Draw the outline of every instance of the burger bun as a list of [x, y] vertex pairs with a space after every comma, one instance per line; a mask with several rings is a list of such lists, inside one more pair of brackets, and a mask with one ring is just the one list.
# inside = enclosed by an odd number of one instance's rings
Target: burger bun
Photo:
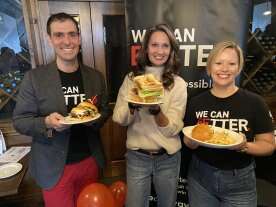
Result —
[[213, 131], [209, 125], [205, 124], [198, 124], [193, 128], [192, 133], [192, 137], [198, 140], [202, 141], [206, 141], [212, 138], [213, 134]]

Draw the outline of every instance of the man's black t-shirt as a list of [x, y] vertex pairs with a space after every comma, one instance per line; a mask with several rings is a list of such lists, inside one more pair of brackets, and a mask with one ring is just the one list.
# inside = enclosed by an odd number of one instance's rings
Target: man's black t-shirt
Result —
[[[188, 103], [185, 119], [185, 126], [195, 125], [202, 120], [208, 120], [208, 124], [238, 132], [244, 133], [248, 141], [253, 141], [256, 134], [271, 132], [273, 130], [272, 121], [267, 107], [261, 97], [243, 89], [239, 89], [235, 94], [226, 98], [220, 98], [213, 96], [209, 90], [191, 99]], [[242, 168], [250, 164], [253, 158], [249, 155], [232, 150], [226, 149], [218, 149], [203, 147], [199, 147], [194, 152], [197, 156], [197, 157], [211, 165], [221, 169], [237, 169]]]
[[[63, 91], [68, 113], [72, 110], [71, 109], [86, 99], [86, 96], [84, 90], [82, 81], [82, 77], [80, 69], [76, 71], [71, 73], [66, 73], [59, 70], [60, 77], [62, 86], [62, 91]], [[68, 164], [80, 161], [91, 155], [89, 147], [88, 142], [87, 130], [90, 128], [82, 124], [72, 125], [70, 129], [71, 130], [71, 134], [70, 138], [68, 151], [66, 163]]]

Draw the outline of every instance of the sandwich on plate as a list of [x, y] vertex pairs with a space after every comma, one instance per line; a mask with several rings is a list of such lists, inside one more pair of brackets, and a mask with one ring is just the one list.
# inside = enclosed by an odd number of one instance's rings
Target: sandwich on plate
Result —
[[164, 93], [164, 88], [162, 82], [156, 79], [154, 75], [152, 74], [145, 74], [143, 75], [135, 76], [133, 80], [134, 82], [134, 87], [131, 89], [130, 94], [130, 99], [134, 101], [141, 102], [149, 103], [156, 102], [162, 98]]

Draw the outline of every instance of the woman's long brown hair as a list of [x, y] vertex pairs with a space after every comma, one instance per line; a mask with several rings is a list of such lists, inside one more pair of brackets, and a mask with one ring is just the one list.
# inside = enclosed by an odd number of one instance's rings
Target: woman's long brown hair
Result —
[[135, 68], [134, 69], [132, 74], [135, 76], [140, 75], [145, 73], [145, 67], [147, 66], [151, 66], [152, 64], [149, 60], [147, 51], [150, 38], [151, 37], [153, 33], [160, 31], [160, 32], [164, 32], [167, 36], [169, 40], [171, 47], [171, 49], [169, 57], [167, 61], [164, 66], [164, 72], [162, 75], [162, 80], [164, 88], [167, 89], [172, 88], [174, 84], [174, 80], [173, 75], [179, 73], [179, 65], [180, 67], [178, 55], [179, 47], [179, 46], [174, 34], [168, 25], [164, 24], [159, 24], [147, 30], [143, 40], [142, 46], [138, 53], [137, 60], [137, 67]]

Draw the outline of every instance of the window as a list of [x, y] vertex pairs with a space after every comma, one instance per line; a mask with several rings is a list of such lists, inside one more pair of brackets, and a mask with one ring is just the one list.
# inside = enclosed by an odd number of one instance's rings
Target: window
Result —
[[22, 9], [22, 5], [21, 0], [8, 0], [4, 1], [0, 1], [0, 68], [0, 119], [11, 118], [13, 109], [15, 105], [16, 97], [20, 83], [23, 77], [25, 72], [31, 68], [30, 54], [29, 52], [27, 36]]

